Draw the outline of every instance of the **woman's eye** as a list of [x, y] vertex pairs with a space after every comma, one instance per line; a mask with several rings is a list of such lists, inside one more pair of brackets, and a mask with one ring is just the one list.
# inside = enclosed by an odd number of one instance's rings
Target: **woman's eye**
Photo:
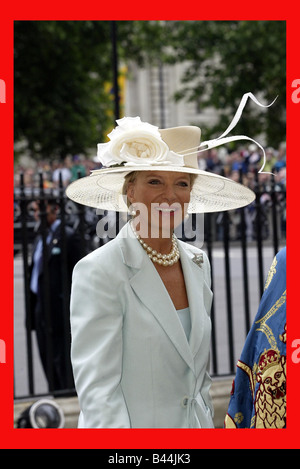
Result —
[[[161, 184], [161, 181], [157, 179], [152, 179], [148, 181], [148, 184], [153, 185], [157, 185]], [[181, 181], [177, 182], [177, 186], [178, 185], [182, 187], [188, 187], [189, 185], [187, 181]]]
[[152, 179], [154, 180], [151, 180], [150, 179], [149, 184], [154, 185], [158, 184], [161, 182], [158, 180]]

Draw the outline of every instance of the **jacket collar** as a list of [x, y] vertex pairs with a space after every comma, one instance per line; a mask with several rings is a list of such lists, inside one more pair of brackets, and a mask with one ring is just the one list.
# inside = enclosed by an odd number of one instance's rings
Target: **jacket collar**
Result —
[[203, 269], [193, 261], [195, 254], [192, 246], [180, 241], [178, 243], [181, 262], [185, 280], [191, 317], [191, 334], [188, 342], [172, 301], [155, 267], [140, 244], [136, 239], [130, 224], [126, 224], [120, 231], [118, 235], [124, 263], [129, 267], [129, 275], [131, 286], [140, 299], [156, 318], [190, 368], [194, 370], [194, 358], [200, 348], [203, 336], [203, 313], [204, 309], [203, 290]]

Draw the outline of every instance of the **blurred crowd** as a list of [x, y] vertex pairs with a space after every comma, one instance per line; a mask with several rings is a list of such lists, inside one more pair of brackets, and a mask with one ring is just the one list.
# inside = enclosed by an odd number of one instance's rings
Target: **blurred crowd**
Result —
[[[59, 187], [59, 178], [61, 177], [64, 188], [79, 177], [89, 175], [92, 170], [101, 168], [101, 164], [94, 158], [88, 158], [82, 155], [76, 155], [72, 157], [70, 155], [63, 160], [54, 160], [50, 161], [42, 160], [33, 162], [29, 165], [25, 165], [19, 164], [15, 165], [15, 187], [18, 187], [20, 183], [20, 174], [23, 173], [24, 177], [24, 185], [27, 187], [39, 187], [40, 181], [39, 173], [43, 173], [44, 188], [55, 188]], [[243, 178], [242, 182], [249, 187], [253, 188], [255, 183], [255, 172], [263, 167], [263, 156], [261, 150], [254, 144], [250, 144], [249, 146], [240, 148], [239, 150], [230, 152], [223, 147], [212, 149], [206, 152], [199, 153], [198, 158], [198, 168], [220, 174], [239, 182], [241, 172]], [[259, 183], [267, 187], [271, 182], [271, 173], [274, 174], [275, 183], [278, 188], [285, 189], [286, 179], [286, 146], [284, 142], [276, 149], [270, 147], [266, 148], [266, 162], [263, 169], [264, 173], [259, 175]]]
[[[286, 182], [286, 151], [285, 142], [276, 149], [269, 147], [265, 149], [266, 159], [263, 173], [256, 173], [263, 167], [263, 155], [256, 145], [250, 145], [231, 152], [222, 147], [199, 153], [198, 158], [199, 169], [210, 171], [225, 176], [256, 190], [258, 181], [260, 192], [259, 200], [260, 204], [260, 227], [262, 240], [270, 237], [272, 226], [272, 206], [274, 199], [276, 203], [276, 208], [278, 228], [278, 237], [285, 238], [286, 214], [285, 194]], [[79, 177], [88, 176], [92, 170], [100, 169], [101, 165], [96, 158], [89, 158], [82, 155], [76, 155], [63, 160], [43, 161], [31, 161], [31, 164], [15, 165], [15, 194], [19, 193], [21, 176], [22, 173], [26, 194], [34, 198], [39, 190], [41, 181], [45, 190], [50, 193], [60, 187], [60, 177], [64, 188]], [[245, 209], [247, 239], [251, 240], [256, 239], [257, 216], [256, 204], [252, 203]], [[239, 211], [231, 211], [230, 216], [230, 239], [239, 239], [241, 231]], [[213, 237], [217, 240], [223, 240], [223, 213], [218, 213], [213, 218]], [[93, 231], [98, 218], [95, 222], [95, 210], [85, 209], [86, 229], [91, 231], [90, 239], [93, 239]], [[68, 211], [73, 227], [77, 222], [77, 208], [71, 204]], [[15, 204], [15, 222], [19, 221], [20, 211], [19, 203], [16, 197]]]
[[65, 187], [78, 178], [91, 174], [89, 172], [102, 166], [93, 160], [81, 155], [76, 155], [72, 157], [68, 156], [62, 160], [62, 159], [30, 161], [26, 160], [25, 164], [20, 163], [15, 165], [14, 182], [14, 187], [19, 187], [20, 183], [20, 174], [23, 174], [25, 187], [30, 188], [39, 187], [40, 183], [40, 173], [43, 177], [43, 183], [44, 189], [54, 189], [59, 187], [61, 176], [63, 186]]
[[[263, 173], [259, 173], [258, 183], [267, 190], [271, 184], [272, 174], [274, 174], [274, 179], [277, 189], [285, 189], [286, 183], [286, 145], [284, 141], [277, 149], [270, 147], [265, 148], [265, 165], [263, 166], [264, 162], [263, 153], [255, 144], [251, 144], [236, 151], [229, 152], [224, 148], [216, 148], [209, 151], [201, 153], [198, 158], [198, 164], [201, 169], [214, 172], [225, 176], [238, 182], [240, 182], [253, 189], [255, 185], [255, 176], [256, 172], [263, 168]], [[242, 181], [239, 180], [242, 173]]]

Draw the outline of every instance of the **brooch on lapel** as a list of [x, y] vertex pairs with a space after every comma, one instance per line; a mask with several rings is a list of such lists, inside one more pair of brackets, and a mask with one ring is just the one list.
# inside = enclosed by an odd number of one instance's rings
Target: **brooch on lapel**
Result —
[[203, 255], [202, 253], [200, 254], [195, 254], [192, 260], [192, 261], [200, 267], [202, 267], [203, 261]]

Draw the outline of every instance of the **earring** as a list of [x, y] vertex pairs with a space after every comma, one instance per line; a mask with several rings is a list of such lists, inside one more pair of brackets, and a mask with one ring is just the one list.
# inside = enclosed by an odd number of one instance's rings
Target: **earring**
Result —
[[129, 211], [130, 215], [134, 218], [137, 214], [137, 213], [133, 206], [132, 205], [129, 209]]

